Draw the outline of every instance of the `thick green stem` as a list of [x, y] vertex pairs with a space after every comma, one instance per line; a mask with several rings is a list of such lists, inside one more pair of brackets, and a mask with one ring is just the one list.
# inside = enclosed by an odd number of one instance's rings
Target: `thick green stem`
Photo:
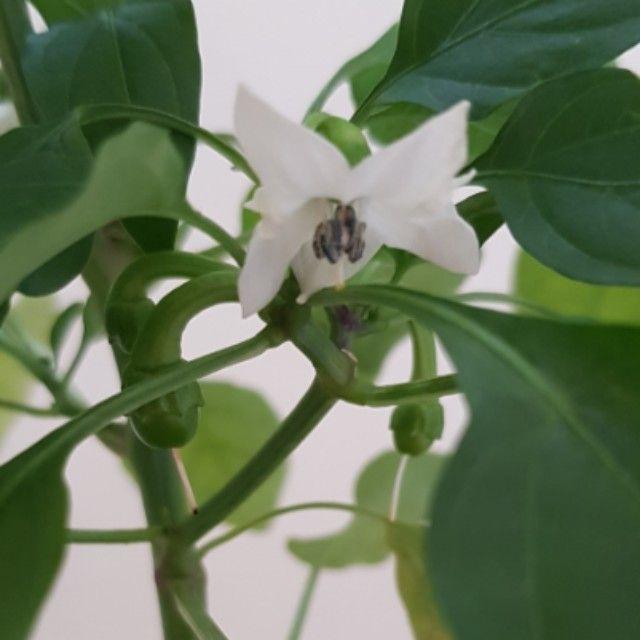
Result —
[[32, 31], [25, 0], [0, 0], [0, 61], [7, 79], [16, 111], [22, 124], [31, 124], [37, 122], [37, 113], [28, 89], [21, 62], [21, 52], [27, 36]]
[[233, 478], [217, 493], [200, 507], [198, 514], [187, 518], [179, 528], [179, 533], [182, 538], [190, 542], [195, 542], [223, 520], [264, 482], [310, 433], [335, 403], [336, 399], [331, 395], [319, 381], [315, 380], [308, 391], [291, 413], [284, 421], [280, 428]]
[[152, 370], [177, 361], [181, 358], [181, 342], [184, 331], [189, 321], [200, 312], [217, 304], [237, 300], [236, 273], [214, 272], [191, 280], [177, 288], [162, 299], [152, 312], [144, 326], [144, 330], [136, 342], [132, 357], [132, 364], [140, 369]]

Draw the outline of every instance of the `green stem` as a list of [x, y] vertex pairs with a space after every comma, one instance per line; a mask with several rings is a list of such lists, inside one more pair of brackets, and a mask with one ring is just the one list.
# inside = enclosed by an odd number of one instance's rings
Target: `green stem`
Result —
[[234, 260], [240, 267], [244, 264], [246, 253], [241, 243], [224, 229], [211, 219], [197, 211], [189, 207], [181, 212], [181, 220], [204, 233], [217, 242]]
[[419, 402], [460, 393], [455, 375], [446, 375], [427, 380], [421, 380], [398, 384], [382, 386], [378, 386], [355, 382], [341, 394], [341, 398], [348, 402], [364, 406], [380, 407]]
[[317, 378], [290, 415], [286, 418], [279, 429], [230, 481], [209, 500], [203, 504], [197, 514], [185, 520], [179, 529], [180, 536], [190, 542], [195, 542], [223, 520], [272, 474], [275, 470], [297, 447], [311, 432], [335, 403], [336, 399], [329, 394]]
[[491, 303], [510, 304], [521, 309], [532, 312], [542, 317], [557, 320], [561, 315], [550, 310], [542, 306], [512, 295], [493, 292], [473, 292], [469, 293], [456, 295], [454, 299], [463, 302], [484, 302]]
[[54, 408], [42, 408], [29, 406], [19, 402], [15, 402], [10, 400], [0, 399], [0, 408], [8, 411], [25, 414], [38, 417], [52, 417], [62, 415]]
[[29, 92], [26, 79], [23, 72], [21, 61], [21, 52], [26, 38], [32, 31], [27, 11], [26, 3], [22, 0], [0, 0], [0, 60], [7, 79], [16, 111], [22, 124], [31, 124], [37, 122], [37, 113]]
[[229, 144], [224, 138], [206, 130], [188, 121], [163, 111], [151, 108], [131, 105], [106, 104], [80, 106], [76, 111], [78, 121], [82, 126], [99, 122], [118, 120], [130, 120], [143, 121], [162, 126], [173, 131], [179, 132], [203, 142], [222, 156], [255, 183], [260, 183], [258, 178], [242, 154]]
[[[198, 596], [188, 589], [182, 588], [173, 589], [172, 595], [177, 609], [188, 627], [194, 638], [198, 640], [228, 640], [224, 634], [206, 613], [206, 610]], [[180, 638], [176, 640], [184, 640]]]
[[109, 295], [108, 305], [117, 300], [136, 300], [146, 295], [148, 288], [157, 281], [168, 278], [192, 278], [204, 275], [216, 271], [231, 269], [230, 265], [225, 265], [203, 256], [184, 252], [168, 251], [143, 255], [128, 266], [120, 275], [114, 284]]
[[132, 364], [139, 369], [152, 370], [178, 361], [181, 356], [181, 342], [184, 331], [189, 321], [200, 312], [217, 304], [237, 300], [236, 273], [214, 272], [191, 280], [177, 288], [162, 299], [151, 313], [145, 324], [143, 332], [136, 342], [131, 358]]
[[158, 527], [145, 528], [122, 530], [68, 530], [66, 533], [66, 539], [67, 543], [76, 544], [119, 544], [142, 543], [151, 542], [162, 534], [162, 529]]
[[320, 566], [313, 566], [310, 570], [297, 608], [291, 629], [288, 635], [288, 640], [300, 640], [302, 632], [309, 610], [312, 597], [318, 582], [319, 575], [321, 570]]
[[275, 509], [256, 518], [242, 525], [237, 526], [224, 534], [207, 542], [199, 548], [198, 553], [199, 557], [204, 557], [207, 553], [237, 537], [243, 533], [279, 516], [297, 512], [312, 510], [335, 510], [353, 513], [358, 515], [362, 515], [380, 521], [388, 521], [385, 517], [377, 513], [356, 505], [336, 502], [308, 502]]

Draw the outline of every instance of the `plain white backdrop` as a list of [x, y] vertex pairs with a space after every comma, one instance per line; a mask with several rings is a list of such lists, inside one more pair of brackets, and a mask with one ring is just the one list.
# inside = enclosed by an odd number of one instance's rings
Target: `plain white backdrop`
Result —
[[[322, 84], [349, 57], [368, 45], [399, 16], [402, 0], [326, 0], [319, 2], [292, 0], [195, 0], [204, 70], [202, 124], [212, 130], [230, 130], [236, 85], [243, 82], [286, 114], [298, 120]], [[246, 534], [211, 554], [206, 562], [210, 578], [209, 603], [217, 621], [232, 640], [278, 640], [285, 639], [308, 569], [286, 553], [286, 538], [332, 531], [348, 520], [345, 516], [325, 512], [284, 516], [262, 534]], [[161, 634], [152, 580], [152, 566], [146, 546], [76, 546], [71, 549], [33, 635], [38, 640], [160, 640]], [[293, 456], [281, 504], [312, 500], [350, 501], [353, 480], [361, 467], [376, 454], [390, 447], [387, 410], [362, 409], [340, 404]], [[411, 634], [395, 589], [391, 561], [376, 566], [322, 572], [303, 635], [304, 640], [411, 639]], [[94, 441], [86, 442], [74, 453], [66, 472], [72, 495], [72, 527], [143, 527], [144, 519], [138, 493], [116, 459]], [[294, 405], [311, 379], [312, 370], [293, 348], [283, 347], [272, 353], [224, 372], [217, 377], [262, 391], [282, 417]], [[246, 187], [245, 181], [209, 150], [199, 150], [189, 194], [196, 207], [232, 231], [238, 231], [238, 203]], [[231, 343], [253, 333], [259, 324], [257, 319], [241, 322], [237, 306], [199, 316], [189, 329], [184, 348], [187, 359]], [[504, 229], [486, 245], [481, 273], [464, 284], [466, 290], [507, 291], [516, 246]], [[94, 347], [78, 377], [84, 396], [94, 402], [116, 391], [117, 382], [107, 347]], [[1, 443], [0, 456], [4, 461], [60, 423], [20, 419]], [[464, 425], [465, 411], [460, 400], [448, 400], [445, 448], [455, 441]], [[407, 344], [395, 350], [383, 373], [385, 380], [402, 380], [410, 366]], [[349, 115], [347, 91], [341, 90], [329, 104], [334, 113]], [[60, 298], [68, 302], [83, 296], [83, 284], [75, 282]], [[625, 56], [627, 66], [640, 66], [638, 53]], [[33, 402], [44, 402], [47, 396], [34, 391]]]

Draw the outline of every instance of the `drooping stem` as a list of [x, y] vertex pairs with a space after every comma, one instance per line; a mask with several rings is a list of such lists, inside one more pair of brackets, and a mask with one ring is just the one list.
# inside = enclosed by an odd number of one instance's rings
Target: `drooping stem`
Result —
[[275, 470], [297, 447], [309, 434], [336, 402], [336, 398], [329, 394], [323, 385], [316, 379], [298, 404], [284, 421], [279, 429], [231, 480], [217, 493], [200, 507], [199, 513], [185, 520], [179, 528], [179, 535], [187, 541], [195, 542], [223, 520], [264, 482]]

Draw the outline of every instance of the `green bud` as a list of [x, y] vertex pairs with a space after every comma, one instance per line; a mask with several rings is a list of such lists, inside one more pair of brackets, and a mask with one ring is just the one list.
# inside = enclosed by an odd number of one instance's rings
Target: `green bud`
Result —
[[[192, 439], [196, 432], [199, 420], [199, 409], [205, 403], [198, 382], [192, 382], [172, 392], [167, 394], [141, 407], [130, 415], [131, 423], [136, 434], [147, 446], [159, 448], [176, 448], [184, 446]], [[130, 368], [125, 371], [123, 378], [126, 387], [161, 372], [161, 370], [152, 372], [136, 370]]]
[[320, 112], [316, 112], [310, 115], [305, 121], [306, 126], [315, 131], [334, 145], [341, 151], [351, 166], [354, 166], [371, 154], [367, 141], [360, 128], [348, 121], [341, 118]]
[[400, 453], [416, 456], [421, 454], [430, 448], [434, 441], [442, 435], [442, 409], [438, 403], [420, 405], [414, 404], [397, 406], [394, 410], [391, 418], [390, 427], [393, 433], [395, 446]]

